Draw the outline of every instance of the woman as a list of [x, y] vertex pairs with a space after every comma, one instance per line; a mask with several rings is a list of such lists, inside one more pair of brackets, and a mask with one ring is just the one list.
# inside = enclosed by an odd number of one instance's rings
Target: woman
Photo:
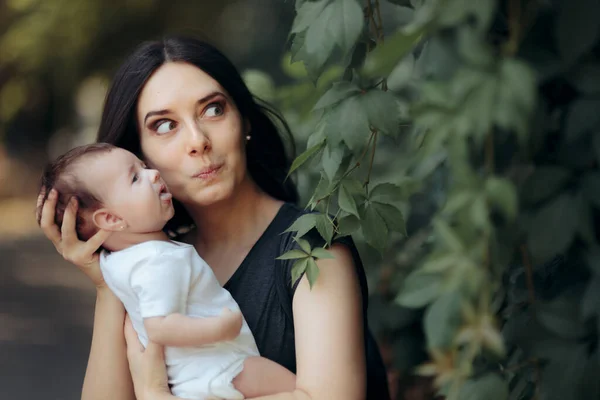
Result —
[[[176, 200], [176, 214], [167, 227], [182, 241], [192, 244], [211, 267], [219, 281], [237, 301], [252, 331], [261, 355], [279, 363], [297, 374], [297, 390], [293, 393], [270, 396], [263, 399], [389, 399], [383, 364], [366, 325], [366, 278], [356, 250], [350, 239], [338, 241], [329, 248], [336, 258], [318, 260], [320, 274], [312, 291], [305, 276], [291, 283], [291, 262], [274, 259], [296, 246], [291, 233], [280, 234], [305, 211], [295, 206], [297, 194], [291, 182], [284, 180], [290, 164], [270, 110], [256, 103], [234, 66], [215, 48], [193, 39], [171, 38], [143, 44], [121, 66], [108, 93], [97, 140], [111, 143], [129, 150], [143, 158], [149, 167], [158, 169]], [[47, 200], [42, 211], [42, 228], [65, 258], [79, 266], [94, 282], [97, 288], [97, 300], [91, 351], [81, 398], [132, 399], [133, 395], [123, 332], [124, 309], [104, 284], [94, 252], [109, 234], [101, 231], [86, 243], [78, 241], [74, 232], [75, 206], [67, 210], [61, 230], [54, 224], [54, 203]], [[313, 246], [321, 245], [318, 235], [307, 235]], [[282, 127], [289, 132], [284, 122], [279, 118]]]

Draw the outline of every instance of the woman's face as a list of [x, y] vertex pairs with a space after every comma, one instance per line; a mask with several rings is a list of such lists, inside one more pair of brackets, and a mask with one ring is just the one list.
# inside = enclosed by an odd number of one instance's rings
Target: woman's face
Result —
[[197, 67], [183, 62], [168, 62], [155, 71], [142, 90], [138, 100], [137, 115], [142, 151], [148, 165], [159, 170], [174, 197], [184, 204], [206, 206], [230, 197], [246, 177], [245, 137], [248, 132], [238, 110], [229, 95], [214, 79]]

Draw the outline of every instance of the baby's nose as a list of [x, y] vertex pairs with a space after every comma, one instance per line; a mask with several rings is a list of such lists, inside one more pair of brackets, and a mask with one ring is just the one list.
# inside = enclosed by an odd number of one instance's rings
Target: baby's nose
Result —
[[151, 170], [151, 179], [152, 183], [156, 183], [160, 178], [160, 175], [158, 171], [156, 170]]

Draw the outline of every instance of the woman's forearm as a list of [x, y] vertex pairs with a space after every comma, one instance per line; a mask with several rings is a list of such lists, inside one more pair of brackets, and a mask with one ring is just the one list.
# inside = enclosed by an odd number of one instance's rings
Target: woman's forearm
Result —
[[297, 389], [293, 392], [287, 393], [280, 393], [272, 395], [257, 397], [248, 400], [313, 400], [308, 394], [303, 391]]
[[126, 354], [126, 346], [124, 338], [123, 327], [125, 312], [123, 305], [108, 288], [98, 289], [95, 310], [92, 341], [82, 392], [82, 400], [110, 399], [115, 400], [135, 400], [135, 397]]

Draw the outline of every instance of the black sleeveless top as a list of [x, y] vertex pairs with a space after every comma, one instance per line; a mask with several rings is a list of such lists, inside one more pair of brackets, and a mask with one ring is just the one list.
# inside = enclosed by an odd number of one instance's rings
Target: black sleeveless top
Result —
[[[280, 364], [295, 373], [296, 364], [294, 328], [292, 310], [292, 301], [296, 286], [291, 284], [291, 271], [294, 260], [275, 260], [280, 255], [298, 246], [292, 238], [294, 233], [283, 233], [298, 217], [307, 212], [293, 204], [286, 203], [281, 208], [266, 230], [253, 247], [238, 269], [223, 287], [228, 290], [239, 305], [253, 335], [261, 355]], [[368, 293], [365, 273], [355, 245], [348, 236], [337, 241], [348, 246], [352, 252], [362, 293], [365, 336], [367, 395], [367, 400], [389, 400], [386, 372], [376, 344], [367, 326], [366, 315]], [[315, 230], [304, 236], [314, 246], [325, 243]]]

